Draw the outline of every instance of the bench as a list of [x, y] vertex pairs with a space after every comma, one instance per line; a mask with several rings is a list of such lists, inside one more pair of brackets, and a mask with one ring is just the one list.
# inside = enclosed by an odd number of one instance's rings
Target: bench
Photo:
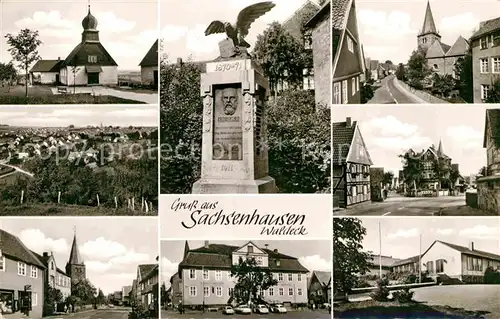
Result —
[[68, 87], [64, 86], [60, 86], [62, 87], [57, 87], [57, 89], [58, 93], [62, 93], [65, 94], [69, 92]]

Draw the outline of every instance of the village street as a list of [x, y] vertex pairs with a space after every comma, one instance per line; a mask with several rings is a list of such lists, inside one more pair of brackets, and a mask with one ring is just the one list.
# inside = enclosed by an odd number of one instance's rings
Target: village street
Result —
[[[334, 215], [340, 216], [343, 215], [388, 216], [422, 216], [445, 215], [462, 215], [462, 211], [466, 208], [465, 195], [457, 196], [422, 197], [405, 197], [394, 194], [388, 198], [383, 202], [372, 202], [362, 203], [342, 210], [334, 211]], [[468, 214], [474, 209], [467, 209]], [[478, 211], [472, 215], [478, 215]]]
[[381, 80], [381, 86], [374, 93], [374, 97], [367, 103], [372, 104], [405, 104], [426, 103], [416, 96], [409, 92], [404, 89], [404, 88], [397, 84], [397, 78], [393, 75], [389, 75]]
[[199, 318], [226, 318], [230, 319], [251, 318], [259, 319], [278, 318], [317, 319], [327, 319], [331, 318], [331, 314], [325, 310], [310, 311], [312, 310], [298, 311], [290, 311], [286, 314], [278, 314], [272, 313], [263, 315], [257, 314], [244, 315], [240, 314], [230, 315], [222, 315], [221, 312], [207, 312], [205, 313], [197, 312], [182, 314], [182, 315], [177, 312], [167, 311], [163, 310], [161, 313], [161, 319], [177, 319], [186, 318], [184, 319]]
[[44, 317], [44, 319], [63, 319], [67, 318], [76, 319], [127, 319], [129, 314], [131, 310], [130, 308], [110, 308], [108, 309], [104, 309], [85, 311], [77, 313], [66, 314], [47, 317]]

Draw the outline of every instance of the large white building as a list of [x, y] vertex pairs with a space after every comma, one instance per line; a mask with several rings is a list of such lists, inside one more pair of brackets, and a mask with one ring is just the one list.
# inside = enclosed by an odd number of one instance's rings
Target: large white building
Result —
[[89, 5], [88, 14], [82, 21], [82, 25], [83, 29], [81, 42], [74, 48], [64, 60], [59, 58], [56, 60], [39, 60], [30, 71], [30, 79], [32, 84], [60, 84], [70, 86], [75, 85], [79, 86], [86, 85], [118, 85], [118, 77], [117, 64], [101, 43], [99, 39], [99, 32], [97, 28], [98, 23], [96, 18], [91, 14]]
[[232, 303], [236, 279], [231, 276], [231, 267], [239, 263], [240, 258], [254, 258], [262, 268], [268, 269], [272, 273], [274, 278], [278, 281], [277, 285], [259, 293], [262, 300], [269, 304], [281, 303], [287, 306], [298, 304], [307, 304], [308, 300], [307, 283], [307, 275], [310, 271], [301, 265], [297, 258], [282, 254], [275, 250], [261, 248], [251, 242], [239, 247], [220, 244], [211, 244], [207, 241], [204, 246], [196, 249], [190, 249], [186, 242], [183, 261], [179, 263], [179, 284], [172, 285], [172, 294], [181, 296], [183, 305], [192, 307], [205, 305], [207, 307], [218, 307]]

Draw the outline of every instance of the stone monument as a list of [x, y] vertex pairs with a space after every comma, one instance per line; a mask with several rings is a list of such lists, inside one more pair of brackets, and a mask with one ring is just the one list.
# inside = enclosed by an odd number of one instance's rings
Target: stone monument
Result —
[[[202, 158], [201, 177], [193, 186], [192, 193], [197, 194], [271, 193], [276, 193], [275, 180], [268, 175], [268, 158], [266, 140], [266, 128], [264, 106], [269, 90], [268, 80], [264, 77], [262, 68], [253, 60], [247, 51], [249, 46], [242, 36], [247, 34], [248, 30], [239, 30], [237, 36], [228, 33], [228, 38], [219, 43], [220, 58], [206, 64], [206, 73], [201, 75], [201, 95], [203, 99]], [[270, 2], [264, 2], [253, 5], [242, 10], [238, 17], [239, 21], [249, 15], [249, 9], [257, 10], [261, 16], [275, 5]], [[222, 22], [213, 21], [205, 33], [209, 35], [214, 24], [221, 26]], [[227, 32], [227, 25], [225, 29], [216, 29], [222, 32]]]

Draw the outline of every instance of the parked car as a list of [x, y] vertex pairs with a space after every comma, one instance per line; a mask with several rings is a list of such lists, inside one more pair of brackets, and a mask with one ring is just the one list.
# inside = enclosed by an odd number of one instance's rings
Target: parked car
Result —
[[235, 313], [234, 309], [230, 306], [226, 306], [223, 308], [223, 312], [221, 313], [228, 315], [233, 314]]
[[235, 310], [236, 313], [243, 314], [251, 314], [252, 312], [251, 308], [247, 305], [245, 304], [241, 304], [243, 305], [239, 305]]
[[287, 309], [281, 304], [276, 304], [271, 307], [271, 312], [276, 313], [287, 313]]
[[267, 314], [269, 313], [269, 309], [264, 305], [262, 304], [260, 304], [256, 306], [254, 311], [257, 313], [262, 314]]

